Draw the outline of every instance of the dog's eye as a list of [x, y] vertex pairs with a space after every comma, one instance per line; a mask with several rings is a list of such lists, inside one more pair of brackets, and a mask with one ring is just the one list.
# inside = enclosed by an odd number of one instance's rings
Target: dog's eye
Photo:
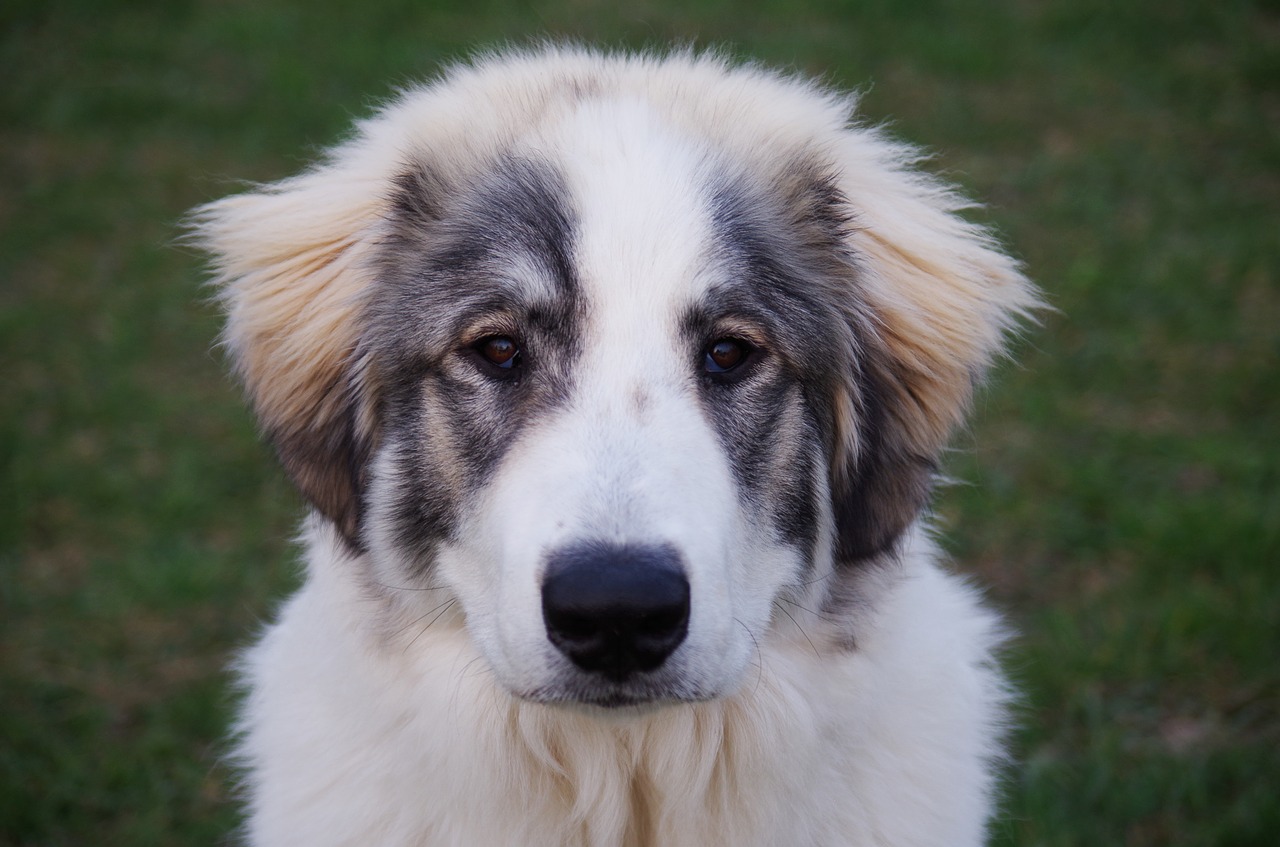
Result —
[[703, 365], [704, 371], [710, 375], [725, 374], [741, 366], [750, 356], [752, 349], [751, 345], [741, 339], [731, 338], [722, 338], [713, 342], [706, 348]]
[[476, 343], [475, 349], [489, 364], [508, 371], [520, 365], [521, 351], [515, 340], [507, 336], [496, 335], [485, 338]]

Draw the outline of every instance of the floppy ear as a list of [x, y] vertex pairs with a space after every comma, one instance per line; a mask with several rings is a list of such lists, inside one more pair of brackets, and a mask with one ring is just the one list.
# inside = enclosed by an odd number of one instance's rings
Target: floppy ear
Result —
[[345, 173], [331, 165], [259, 189], [213, 202], [194, 211], [190, 222], [193, 240], [212, 255], [219, 296], [228, 316], [223, 338], [263, 429], [299, 490], [358, 550], [363, 480], [374, 437], [371, 388], [356, 357], [364, 299], [374, 274], [371, 254], [383, 213], [385, 187], [382, 180]]
[[1007, 333], [1041, 304], [1033, 287], [985, 229], [962, 219], [958, 213], [970, 204], [947, 186], [910, 168], [918, 156], [913, 149], [886, 141], [874, 130], [849, 131], [840, 150], [839, 186], [853, 224], [845, 233], [845, 244], [852, 257], [850, 318], [860, 349], [846, 383], [837, 390], [837, 444], [833, 483], [838, 561], [852, 562], [887, 551], [928, 502], [941, 449], [966, 413], [974, 389], [1002, 349]]

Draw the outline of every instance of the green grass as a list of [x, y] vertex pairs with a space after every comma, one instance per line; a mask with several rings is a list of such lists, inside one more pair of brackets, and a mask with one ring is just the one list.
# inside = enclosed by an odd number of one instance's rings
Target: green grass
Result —
[[1009, 661], [1026, 697], [996, 843], [1014, 845], [1272, 845], [1280, 828], [1280, 9], [1275, 2], [1028, 0], [983, 4], [944, 0], [812, 0], [577, 2], [186, 2], [13, 0], [0, 10], [0, 676], [0, 845], [211, 844], [225, 839], [238, 820], [220, 750], [231, 709], [225, 663], [295, 580], [290, 540], [301, 506], [261, 445], [212, 345], [218, 322], [200, 282], [199, 259], [174, 245], [177, 221], [188, 207], [235, 189], [234, 179], [271, 179], [291, 173], [390, 90], [472, 47], [550, 33], [612, 44], [714, 43], [865, 90], [865, 114], [940, 152], [935, 165], [990, 203], [981, 217], [1001, 228], [1057, 308], [1001, 370], [949, 463], [959, 480], [937, 504], [960, 567], [982, 580], [1024, 633]]

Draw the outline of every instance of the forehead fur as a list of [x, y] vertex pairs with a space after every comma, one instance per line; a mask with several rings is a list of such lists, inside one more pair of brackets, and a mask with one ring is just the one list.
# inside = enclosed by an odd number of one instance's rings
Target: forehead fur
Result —
[[[689, 137], [665, 123], [661, 115], [645, 101], [613, 98], [584, 101], [539, 140], [562, 171], [577, 223], [573, 257], [591, 312], [596, 337], [605, 344], [640, 351], [647, 347], [670, 347], [676, 327], [675, 314], [704, 287], [711, 219], [708, 191], [710, 159], [699, 139]], [[660, 359], [662, 349], [654, 349], [643, 355]]]
[[673, 56], [606, 56], [587, 50], [563, 49], [483, 57], [470, 64], [453, 67], [439, 82], [407, 90], [378, 117], [363, 124], [355, 146], [382, 161], [402, 159], [406, 146], [445, 156], [449, 167], [464, 170], [494, 158], [514, 142], [536, 133], [542, 127], [561, 124], [585, 102], [610, 100], [643, 103], [663, 122], [693, 138], [704, 139], [739, 161], [780, 162], [796, 151], [840, 132], [855, 105], [851, 99], [826, 93], [809, 82], [746, 66], [732, 67], [714, 55], [677, 54]]

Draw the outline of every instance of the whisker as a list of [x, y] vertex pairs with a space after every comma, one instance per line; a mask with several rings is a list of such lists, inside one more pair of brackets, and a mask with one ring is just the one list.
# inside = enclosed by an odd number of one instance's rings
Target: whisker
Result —
[[454, 602], [454, 599], [450, 599], [427, 611], [423, 614], [409, 622], [393, 633], [392, 637], [394, 638], [399, 636], [403, 633], [434, 613]]
[[393, 585], [373, 580], [373, 584], [383, 588], [400, 591], [432, 591], [445, 590], [449, 586], [403, 586]]
[[752, 640], [757, 657], [757, 677], [753, 692], [757, 691], [762, 681], [764, 660], [763, 655], [756, 637], [749, 627], [739, 619], [735, 617], [735, 622], [742, 626]]
[[840, 619], [826, 614], [815, 611], [792, 600], [785, 598], [779, 597], [776, 602], [784, 602], [801, 610], [809, 613], [819, 620], [829, 623], [841, 623]]
[[[449, 707], [452, 711], [457, 708], [461, 686], [461, 682], [469, 676], [469, 669], [484, 657], [477, 655], [467, 662], [460, 668], [455, 671], [453, 676], [454, 682], [450, 696], [449, 703]], [[486, 673], [493, 674], [492, 668], [486, 664], [482, 664], [478, 672], [481, 674]]]
[[815, 654], [821, 660], [821, 655], [803, 627], [798, 622], [786, 608], [780, 605], [775, 600], [774, 606], [784, 613], [792, 622], [805, 638], [808, 643]]
[[798, 587], [807, 587], [834, 576], [836, 572], [834, 568], [832, 568], [824, 572], [816, 575], [812, 579], [795, 583], [794, 584]]
[[452, 599], [441, 605], [443, 607], [436, 607], [441, 610], [411, 639], [404, 649], [406, 651], [442, 616], [456, 603], [456, 599]]
[[[482, 656], [476, 656], [467, 662], [458, 672], [459, 678], [465, 678], [469, 675], [468, 672], [471, 666], [482, 660]], [[491, 672], [491, 669], [482, 666], [481, 672]]]

